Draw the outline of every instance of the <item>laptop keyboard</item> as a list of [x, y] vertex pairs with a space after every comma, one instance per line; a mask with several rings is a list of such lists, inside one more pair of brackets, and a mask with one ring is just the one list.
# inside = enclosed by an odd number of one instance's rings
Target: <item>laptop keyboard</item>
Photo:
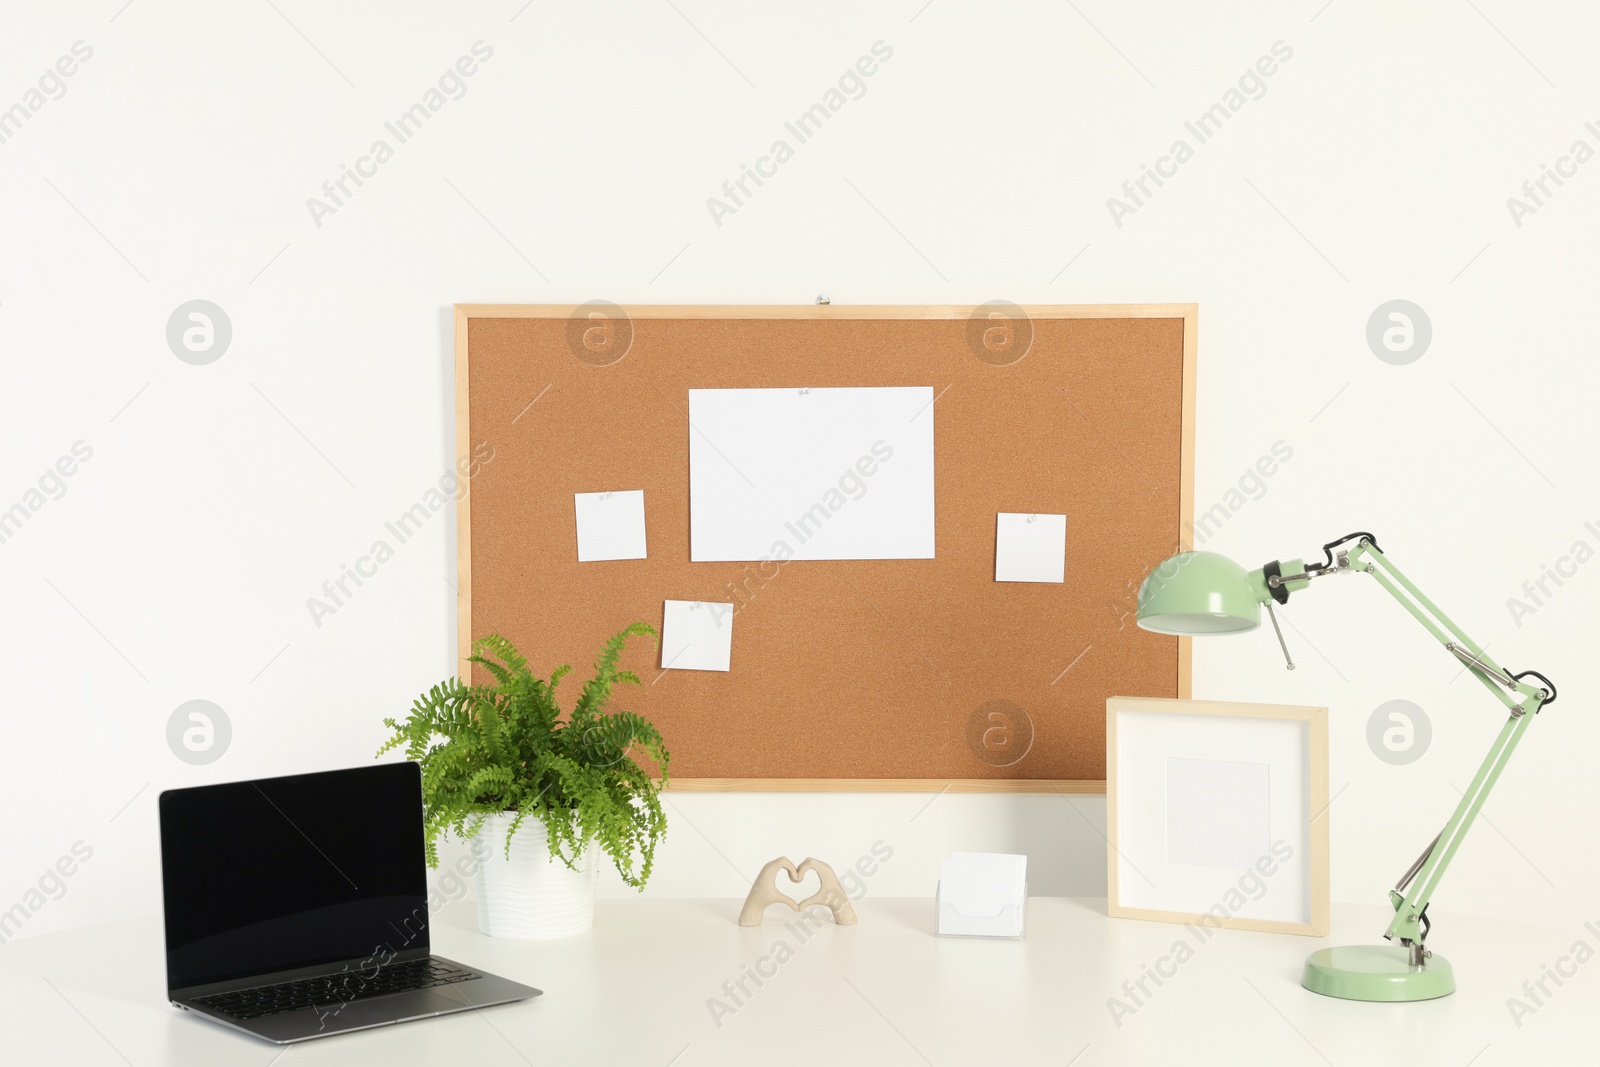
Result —
[[252, 1019], [306, 1008], [340, 1004], [354, 1000], [453, 984], [479, 978], [477, 974], [433, 958], [422, 958], [383, 966], [371, 977], [355, 971], [239, 990], [198, 998], [195, 1002], [237, 1019]]

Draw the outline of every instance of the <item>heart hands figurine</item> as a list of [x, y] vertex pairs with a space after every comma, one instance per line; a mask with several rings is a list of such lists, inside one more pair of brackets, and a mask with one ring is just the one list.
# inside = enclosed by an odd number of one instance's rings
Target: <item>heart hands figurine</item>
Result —
[[[739, 926], [759, 926], [767, 906], [776, 903], [784, 903], [797, 913], [818, 905], [827, 907], [831, 911], [836, 925], [856, 925], [857, 918], [850, 901], [831, 865], [813, 858], [807, 858], [797, 867], [786, 857], [779, 857], [765, 864], [755, 879], [740, 914]], [[777, 887], [777, 875], [780, 870], [786, 872], [791, 883], [800, 883], [808, 873], [816, 872], [819, 879], [819, 890], [799, 903]]]

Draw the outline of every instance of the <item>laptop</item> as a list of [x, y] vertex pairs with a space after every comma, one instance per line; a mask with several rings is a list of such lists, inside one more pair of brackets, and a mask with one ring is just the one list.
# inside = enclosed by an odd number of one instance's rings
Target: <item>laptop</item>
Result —
[[164, 791], [159, 800], [168, 999], [177, 1007], [271, 1042], [283, 1044], [512, 1002], [540, 995], [541, 991], [431, 954], [420, 768], [414, 763], [388, 763], [367, 767]]

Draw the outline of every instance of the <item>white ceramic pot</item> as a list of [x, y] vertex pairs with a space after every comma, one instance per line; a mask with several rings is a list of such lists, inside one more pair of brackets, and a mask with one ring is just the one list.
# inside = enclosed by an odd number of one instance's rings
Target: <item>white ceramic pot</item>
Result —
[[593, 925], [597, 866], [595, 845], [591, 842], [581, 856], [575, 871], [550, 855], [545, 825], [533, 817], [526, 818], [511, 841], [508, 859], [505, 835], [516, 813], [507, 812], [489, 816], [479, 834], [472, 839], [471, 848], [479, 866], [477, 885], [479, 929], [485, 935], [510, 939], [539, 940], [566, 937], [588, 931]]

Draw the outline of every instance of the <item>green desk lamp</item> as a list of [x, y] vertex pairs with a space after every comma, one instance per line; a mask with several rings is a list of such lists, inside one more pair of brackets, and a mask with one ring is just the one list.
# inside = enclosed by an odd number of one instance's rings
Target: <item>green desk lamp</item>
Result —
[[[1426, 1000], [1448, 995], [1456, 989], [1450, 964], [1424, 947], [1431, 924], [1426, 916], [1429, 900], [1509, 758], [1541, 707], [1556, 701], [1556, 687], [1536, 670], [1513, 674], [1498, 666], [1383, 555], [1373, 535], [1359, 531], [1324, 545], [1325, 562], [1306, 564], [1301, 560], [1274, 561], [1253, 572], [1214, 552], [1181, 552], [1154, 568], [1139, 591], [1137, 621], [1140, 628], [1167, 635], [1204, 635], [1247, 632], [1259, 626], [1261, 606], [1265, 605], [1290, 669], [1295, 669], [1272, 608], [1317, 579], [1340, 573], [1367, 573], [1405, 608], [1492, 693], [1510, 709], [1510, 716], [1445, 827], [1388, 894], [1396, 914], [1383, 936], [1399, 945], [1338, 947], [1314, 951], [1306, 961], [1302, 984], [1314, 992], [1344, 999], [1388, 1002]], [[1532, 676], [1540, 686], [1522, 681]]]

